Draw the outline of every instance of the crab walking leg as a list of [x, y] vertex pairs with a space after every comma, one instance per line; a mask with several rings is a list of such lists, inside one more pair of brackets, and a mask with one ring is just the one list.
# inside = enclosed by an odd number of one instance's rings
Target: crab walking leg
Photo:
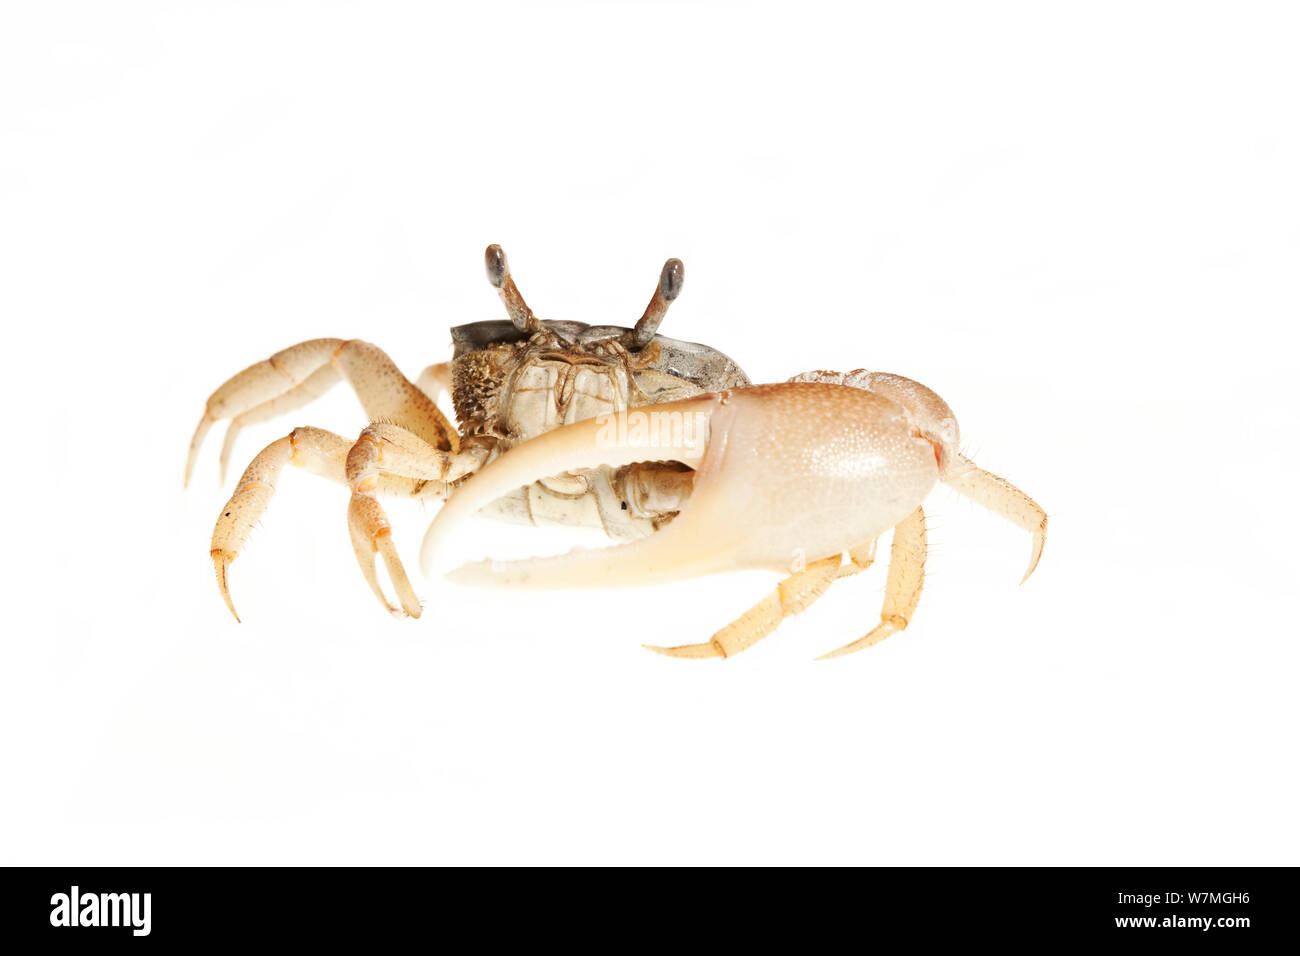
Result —
[[269, 400], [233, 418], [226, 430], [219, 460], [219, 476], [221, 484], [225, 484], [225, 477], [236, 439], [244, 427], [265, 422], [303, 407], [328, 392], [342, 377], [337, 367], [327, 364], [318, 369], [297, 385]]
[[[301, 426], [285, 437], [274, 441], [256, 456], [245, 471], [214, 526], [211, 548], [219, 590], [232, 615], [239, 619], [229, 592], [228, 579], [230, 565], [238, 555], [251, 531], [265, 512], [274, 493], [276, 484], [285, 464], [293, 464], [321, 477], [345, 485], [349, 484], [346, 465], [357, 443], [322, 429]], [[370, 493], [415, 495], [427, 481], [421, 477], [393, 475], [386, 471], [365, 486]], [[462, 468], [474, 468], [474, 461], [444, 463], [441, 459], [459, 459], [459, 456], [436, 451], [440, 460], [437, 467], [452, 475]], [[387, 429], [394, 426], [373, 426]]]
[[[325, 366], [332, 366], [353, 388], [371, 421], [390, 421], [401, 425], [436, 447], [453, 451], [459, 450], [459, 435], [426, 392], [409, 382], [389, 357], [376, 346], [358, 340], [326, 339], [309, 340], [284, 350], [236, 374], [212, 394], [193, 436], [186, 464], [186, 484], [202, 444], [213, 422], [239, 417], [297, 389]], [[299, 392], [290, 399], [290, 407], [302, 407], [305, 392]], [[313, 381], [313, 387], [326, 383], [327, 375]]]
[[[450, 455], [432, 446], [411, 432], [396, 425], [377, 423], [366, 427], [346, 456], [345, 477], [352, 492], [348, 513], [348, 524], [353, 547], [361, 570], [373, 592], [391, 613], [419, 618], [421, 606], [392, 540], [391, 527], [383, 508], [375, 497], [384, 474], [395, 474], [406, 478], [447, 483], [456, 481], [480, 466], [487, 453], [485, 449], [476, 448]], [[392, 605], [385, 595], [377, 575], [375, 554], [382, 555], [401, 607]]]
[[946, 473], [941, 476], [942, 481], [957, 492], [1033, 534], [1030, 562], [1021, 581], [1022, 585], [1034, 571], [1041, 557], [1045, 541], [1048, 519], [1043, 509], [1029, 496], [1004, 479], [977, 467], [972, 461], [960, 455], [954, 455], [952, 463]]
[[740, 618], [715, 634], [710, 642], [672, 647], [643, 645], [648, 649], [667, 656], [690, 658], [727, 657], [746, 649], [772, 633], [785, 618], [802, 612], [827, 591], [834, 581], [867, 570], [874, 562], [876, 544], [874, 540], [868, 544], [851, 550], [844, 561], [837, 555], [816, 563], [780, 583], [777, 588]]
[[868, 634], [860, 639], [824, 655], [820, 659], [829, 659], [847, 655], [869, 647], [906, 628], [919, 602], [922, 590], [926, 555], [926, 531], [923, 510], [919, 507], [895, 527], [893, 538], [885, 599], [881, 614], [881, 623]]
[[277, 480], [285, 464], [292, 462], [324, 477], [343, 481], [343, 465], [350, 443], [335, 434], [316, 428], [299, 428], [286, 437], [274, 441], [259, 453], [247, 467], [214, 527], [210, 553], [214, 564], [218, 588], [231, 614], [239, 621], [228, 587], [228, 570], [273, 496]]
[[331, 355], [345, 344], [343, 339], [322, 338], [303, 342], [280, 351], [234, 375], [217, 389], [207, 400], [204, 413], [194, 433], [186, 462], [185, 483], [189, 481], [198, 452], [212, 424], [218, 421], [239, 416], [294, 388], [323, 366], [329, 364]]
[[781, 582], [770, 594], [735, 621], [718, 631], [708, 642], [672, 647], [645, 645], [647, 649], [666, 656], [685, 658], [729, 657], [739, 653], [773, 633], [785, 618], [802, 612], [825, 593], [840, 574], [841, 556], [835, 555], [812, 564]]
[[451, 362], [443, 362], [430, 365], [423, 370], [416, 381], [416, 387], [426, 394], [435, 403], [441, 399], [443, 395], [451, 392]]

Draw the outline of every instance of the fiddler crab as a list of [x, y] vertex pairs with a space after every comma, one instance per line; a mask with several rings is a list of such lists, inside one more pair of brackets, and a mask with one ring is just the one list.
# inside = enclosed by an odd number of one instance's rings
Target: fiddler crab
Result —
[[[221, 456], [222, 474], [239, 430], [303, 407], [342, 380], [351, 385], [371, 422], [354, 441], [318, 428], [300, 426], [263, 449], [246, 469], [215, 524], [210, 548], [220, 592], [233, 615], [228, 570], [271, 499], [282, 468], [290, 463], [349, 487], [348, 526], [358, 563], [375, 596], [395, 615], [418, 617], [422, 607], [395, 547], [380, 496], [403, 495], [446, 500], [422, 539], [421, 569], [431, 577], [450, 531], [474, 514], [527, 524], [594, 527], [625, 543], [551, 557], [467, 564], [448, 575], [457, 583], [537, 588], [644, 586], [739, 568], [767, 568], [785, 575], [775, 590], [706, 642], [650, 649], [677, 658], [727, 657], [747, 649], [825, 593], [834, 581], [870, 567], [880, 535], [894, 529], [881, 621], [868, 634], [824, 656], [839, 657], [871, 646], [907, 626], [920, 600], [926, 554], [926, 525], [921, 503], [939, 481], [1032, 534], [1027, 580], [1042, 555], [1048, 516], [1028, 495], [959, 454], [959, 426], [947, 402], [921, 383], [885, 372], [805, 372], [783, 383], [753, 385], [738, 365], [719, 350], [658, 335], [659, 325], [683, 286], [682, 262], [668, 259], [648, 308], [633, 328], [538, 319], [522, 298], [499, 245], [486, 249], [486, 273], [505, 305], [509, 321], [483, 321], [452, 328], [453, 359], [427, 368], [413, 384], [380, 348], [359, 340], [320, 338], [294, 345], [236, 374], [212, 394], [190, 444], [185, 482], [211, 425], [230, 419]], [[461, 428], [453, 427], [436, 402], [448, 390]], [[390, 603], [376, 573], [381, 555], [398, 602]]]

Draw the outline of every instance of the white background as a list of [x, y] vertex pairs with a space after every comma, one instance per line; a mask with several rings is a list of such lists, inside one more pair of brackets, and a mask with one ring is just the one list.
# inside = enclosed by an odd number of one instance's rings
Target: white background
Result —
[[[436, 862], [1252, 864], [1298, 863], [1295, 370], [1300, 240], [1297, 25], [1284, 4], [799, 4], [489, 3], [6, 4], [0, 23], [0, 306], [4, 329], [4, 622], [0, 680], [1, 862], [46, 864]], [[639, 317], [665, 257], [682, 257], [688, 278], [663, 332], [723, 348], [761, 382], [813, 368], [894, 370], [930, 384], [957, 410], [967, 453], [1032, 494], [1053, 517], [1042, 565], [1020, 588], [1029, 536], [940, 487], [934, 494], [927, 588], [911, 629], [840, 663], [811, 662], [878, 621], [885, 566], [846, 582], [749, 654], [722, 663], [662, 660], [639, 645], [704, 640], [776, 583], [767, 575], [727, 575], [649, 590], [516, 593], [423, 585], [429, 610], [418, 623], [389, 620], [367, 591], [348, 547], [345, 491], [292, 469], [232, 577], [242, 627], [221, 606], [206, 555], [212, 523], [231, 488], [217, 485], [215, 430], [189, 491], [180, 490], [183, 455], [206, 396], [232, 372], [306, 337], [357, 336], [382, 345], [410, 375], [449, 354], [448, 326], [504, 315], [481, 267], [486, 243], [503, 243], [525, 296], [543, 317], [624, 324]], [[243, 437], [235, 468], [297, 423], [355, 434], [366, 422], [342, 387], [319, 404]], [[573, 543], [481, 523], [484, 542], [517, 555]], [[411, 566], [429, 513], [400, 502], [390, 510]]]

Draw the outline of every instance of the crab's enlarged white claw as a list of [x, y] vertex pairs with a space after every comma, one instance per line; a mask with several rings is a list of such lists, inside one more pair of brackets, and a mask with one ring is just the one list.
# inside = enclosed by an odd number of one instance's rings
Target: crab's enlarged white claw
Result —
[[[676, 460], [696, 469], [692, 494], [676, 519], [650, 537], [621, 546], [520, 561], [475, 563], [452, 573], [459, 583], [541, 588], [643, 585], [738, 568], [763, 568], [786, 573], [874, 539], [912, 513], [937, 481], [939, 470], [934, 444], [919, 435], [905, 410], [892, 400], [865, 391], [815, 382], [757, 386], [631, 410], [608, 418], [602, 443], [599, 419], [566, 426], [514, 447], [463, 485], [431, 525], [421, 556], [426, 575], [433, 572], [434, 558], [452, 526], [497, 497], [520, 486], [565, 470], [648, 460]], [[685, 452], [636, 437], [638, 420], [661, 432], [683, 416], [702, 415], [706, 427], [696, 429], [708, 445]]]
[[421, 545], [421, 567], [426, 576], [432, 576], [441, 545], [455, 526], [498, 498], [537, 480], [572, 470], [604, 466], [617, 467], [642, 461], [677, 461], [697, 469], [704, 461], [712, 429], [729, 418], [724, 396], [707, 395], [678, 402], [589, 419], [547, 432], [519, 445], [492, 462], [460, 486], [432, 522]]

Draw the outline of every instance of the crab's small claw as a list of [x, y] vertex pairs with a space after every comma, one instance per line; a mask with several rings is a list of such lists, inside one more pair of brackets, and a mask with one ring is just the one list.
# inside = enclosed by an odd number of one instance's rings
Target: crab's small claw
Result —
[[451, 528], [483, 506], [518, 487], [564, 471], [658, 460], [679, 461], [696, 470], [691, 495], [676, 519], [647, 538], [620, 546], [517, 561], [488, 561], [467, 565], [449, 575], [457, 582], [539, 588], [643, 585], [738, 568], [764, 568], [784, 572], [870, 542], [915, 509], [939, 477], [932, 443], [916, 435], [907, 413], [896, 403], [864, 391], [814, 382], [751, 387], [635, 409], [562, 427], [514, 447], [461, 486], [428, 529], [421, 553], [422, 568], [429, 576]]

